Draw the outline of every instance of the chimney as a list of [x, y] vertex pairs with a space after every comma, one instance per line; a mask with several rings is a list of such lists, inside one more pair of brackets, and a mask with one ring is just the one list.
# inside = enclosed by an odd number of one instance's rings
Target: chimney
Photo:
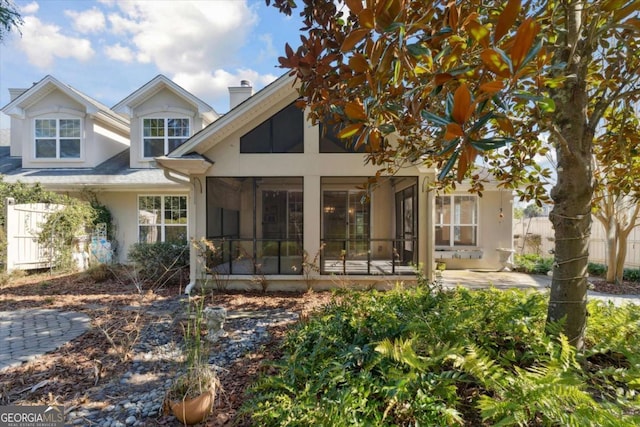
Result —
[[253, 95], [253, 88], [249, 80], [241, 80], [239, 87], [228, 87], [229, 92], [230, 96], [230, 110], [234, 108], [238, 105], [246, 100]]

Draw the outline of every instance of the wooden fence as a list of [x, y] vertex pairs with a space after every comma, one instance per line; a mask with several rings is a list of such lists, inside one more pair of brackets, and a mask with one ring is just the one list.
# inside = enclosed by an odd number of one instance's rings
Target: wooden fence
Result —
[[[533, 218], [526, 218], [519, 220], [514, 220], [513, 232], [514, 238], [514, 249], [517, 254], [528, 253], [536, 253], [545, 256], [551, 256], [550, 252], [554, 247], [554, 231], [551, 223], [548, 217], [535, 217]], [[595, 263], [605, 264], [607, 251], [604, 229], [600, 222], [594, 219], [592, 224], [591, 237], [589, 251], [589, 261]], [[625, 268], [640, 268], [640, 227], [636, 227], [630, 234], [628, 240], [628, 249], [625, 264]]]

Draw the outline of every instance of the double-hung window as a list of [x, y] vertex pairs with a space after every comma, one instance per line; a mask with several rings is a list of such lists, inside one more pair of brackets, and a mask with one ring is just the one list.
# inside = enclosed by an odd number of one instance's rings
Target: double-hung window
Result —
[[478, 209], [477, 196], [473, 195], [447, 195], [436, 197], [436, 238], [435, 242], [436, 246], [446, 247], [473, 246], [477, 246]]
[[82, 132], [81, 119], [35, 119], [35, 158], [40, 159], [79, 159], [81, 156], [81, 146]]
[[150, 158], [164, 155], [172, 151], [186, 141], [190, 136], [190, 120], [187, 118], [143, 118], [143, 157]]
[[187, 197], [176, 195], [146, 195], [138, 197], [138, 218], [139, 242], [146, 243], [166, 242], [183, 243], [187, 243]]

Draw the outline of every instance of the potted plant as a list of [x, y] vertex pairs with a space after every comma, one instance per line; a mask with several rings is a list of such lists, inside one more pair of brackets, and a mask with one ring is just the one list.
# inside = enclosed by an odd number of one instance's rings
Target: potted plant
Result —
[[205, 297], [203, 295], [196, 297], [188, 297], [187, 302], [187, 316], [186, 321], [183, 325], [185, 352], [185, 368], [182, 374], [178, 376], [166, 393], [165, 402], [165, 408], [170, 409], [174, 416], [182, 423], [186, 425], [192, 425], [204, 421], [212, 411], [214, 402], [217, 394], [220, 390], [220, 383], [216, 373], [207, 365], [208, 353], [205, 341], [202, 336], [205, 323], [203, 312]]

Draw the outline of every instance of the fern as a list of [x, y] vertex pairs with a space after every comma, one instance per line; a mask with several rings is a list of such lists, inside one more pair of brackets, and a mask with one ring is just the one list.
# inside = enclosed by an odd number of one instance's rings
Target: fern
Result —
[[[540, 418], [545, 425], [589, 426], [623, 426], [624, 422], [605, 409], [599, 406], [585, 390], [576, 371], [580, 368], [575, 358], [575, 350], [561, 334], [558, 344], [553, 347], [553, 352], [546, 357], [544, 363], [525, 369], [515, 367], [512, 372], [488, 363], [486, 357], [478, 356], [478, 350], [471, 353], [470, 360], [465, 359], [462, 365], [464, 369], [473, 373], [492, 394], [482, 396], [477, 403], [484, 421], [494, 421], [496, 426], [528, 425]], [[490, 369], [490, 376], [479, 374], [487, 365]]]

